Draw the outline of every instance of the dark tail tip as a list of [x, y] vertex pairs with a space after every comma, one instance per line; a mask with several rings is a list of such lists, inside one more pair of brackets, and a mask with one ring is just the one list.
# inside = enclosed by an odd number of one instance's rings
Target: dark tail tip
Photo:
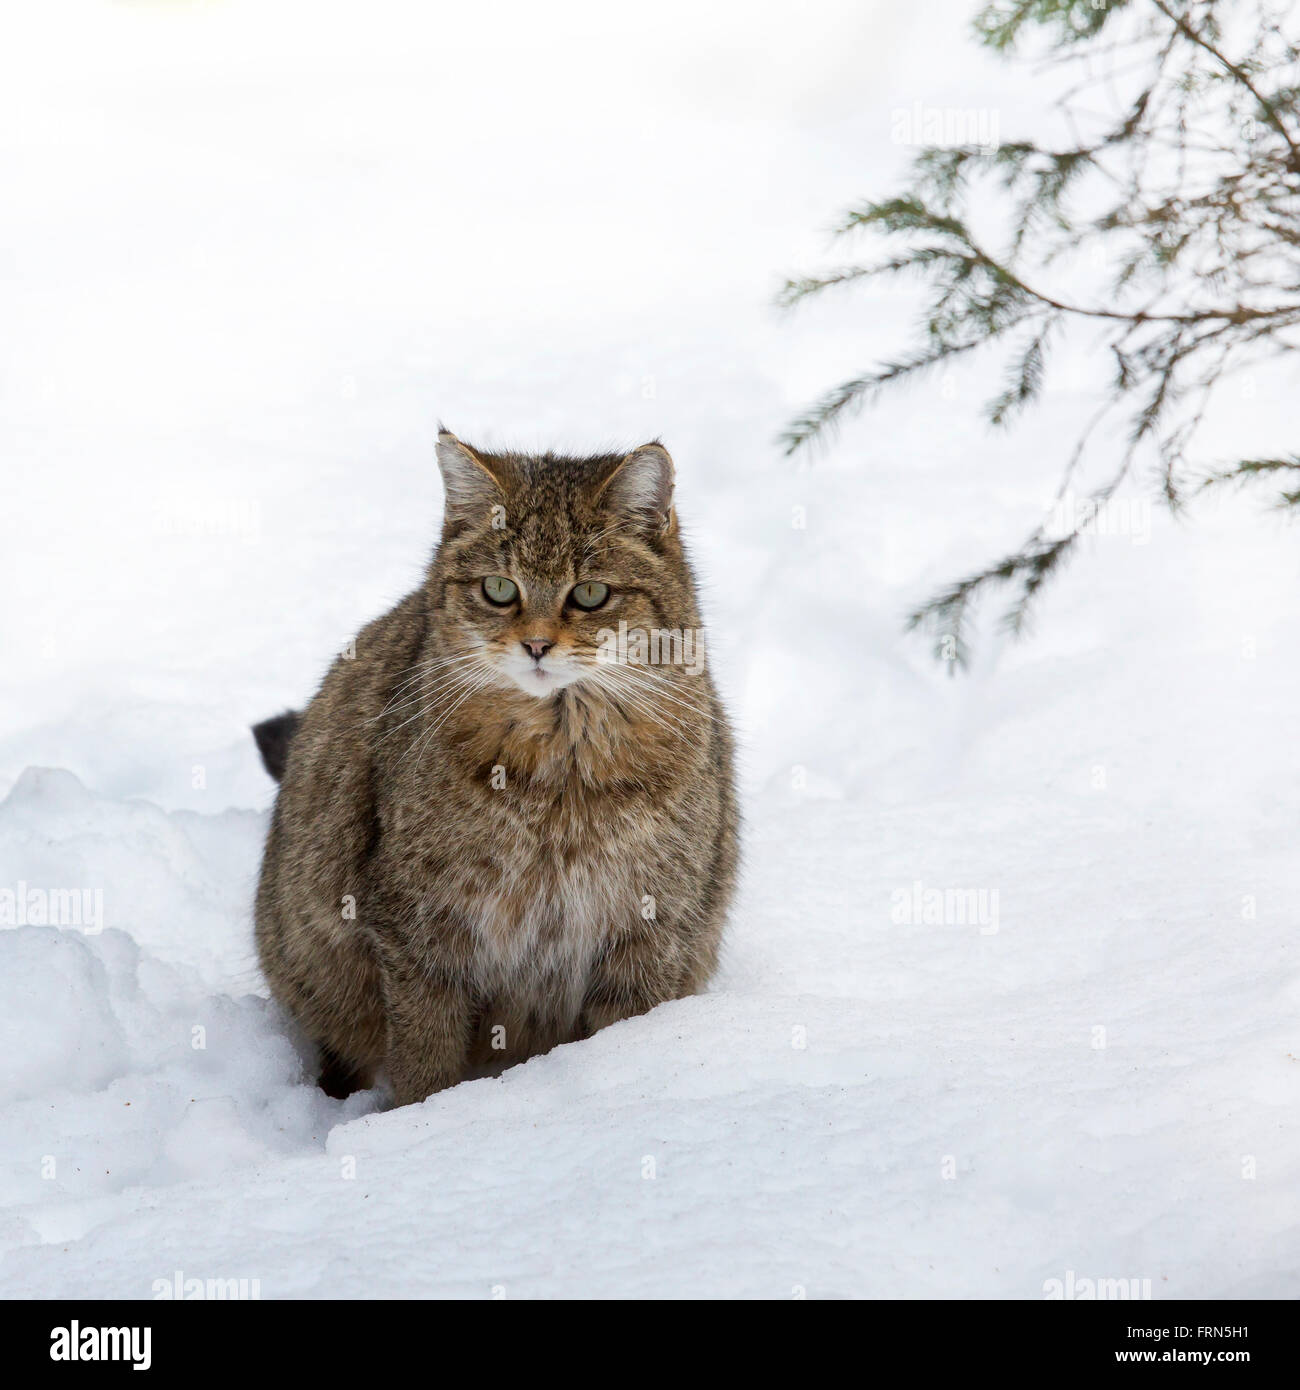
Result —
[[290, 710], [252, 726], [252, 732], [266, 770], [277, 781], [282, 781], [287, 761], [290, 743], [300, 723], [300, 712]]

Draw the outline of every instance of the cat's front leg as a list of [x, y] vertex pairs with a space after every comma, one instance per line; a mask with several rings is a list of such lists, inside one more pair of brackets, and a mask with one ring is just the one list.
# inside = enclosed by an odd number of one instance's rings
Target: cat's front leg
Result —
[[661, 930], [657, 933], [647, 930], [623, 934], [609, 945], [595, 966], [585, 995], [581, 1018], [583, 1030], [588, 1036], [613, 1023], [645, 1013], [660, 1004], [692, 993], [694, 988], [687, 982], [679, 947]]
[[387, 1071], [396, 1106], [418, 1103], [432, 1094], [456, 1084], [463, 1077], [467, 1065], [471, 1028], [471, 1003], [464, 989], [442, 975], [390, 948], [382, 954], [382, 974], [387, 1024]]

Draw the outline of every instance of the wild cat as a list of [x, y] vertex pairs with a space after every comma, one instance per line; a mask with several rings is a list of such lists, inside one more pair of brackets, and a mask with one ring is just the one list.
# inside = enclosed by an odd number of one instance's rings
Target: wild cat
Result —
[[339, 1096], [386, 1077], [397, 1105], [416, 1102], [483, 1067], [515, 1062], [702, 988], [713, 972], [736, 873], [738, 825], [730, 728], [706, 668], [680, 660], [671, 635], [701, 632], [695, 587], [673, 507], [674, 463], [660, 443], [591, 458], [486, 453], [443, 431], [436, 446], [446, 499], [441, 539], [421, 587], [362, 630], [305, 710], [268, 721], [255, 730], [268, 770], [282, 779], [266, 846], [256, 904], [256, 945], [274, 995], [320, 1047], [322, 1088]]

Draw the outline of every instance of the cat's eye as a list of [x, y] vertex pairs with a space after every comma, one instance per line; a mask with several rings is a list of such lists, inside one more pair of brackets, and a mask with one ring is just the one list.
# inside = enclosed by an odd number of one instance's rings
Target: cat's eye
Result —
[[483, 579], [482, 584], [482, 591], [485, 598], [494, 605], [505, 606], [514, 602], [518, 595], [517, 585], [509, 579], [503, 576], [490, 576]]
[[581, 609], [590, 610], [597, 609], [605, 603], [609, 596], [610, 591], [608, 585], [598, 581], [587, 581], [577, 585], [572, 591], [570, 596], [573, 602]]

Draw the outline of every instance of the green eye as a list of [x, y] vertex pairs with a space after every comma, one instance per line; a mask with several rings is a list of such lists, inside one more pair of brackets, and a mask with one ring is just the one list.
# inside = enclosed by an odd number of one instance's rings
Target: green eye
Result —
[[505, 606], [513, 602], [518, 597], [518, 589], [516, 584], [508, 578], [501, 576], [492, 576], [482, 579], [482, 592], [488, 601], [499, 606]]
[[572, 590], [571, 597], [574, 603], [580, 608], [587, 610], [592, 610], [600, 607], [605, 603], [609, 596], [610, 591], [608, 585], [597, 581], [588, 581], [579, 584]]

